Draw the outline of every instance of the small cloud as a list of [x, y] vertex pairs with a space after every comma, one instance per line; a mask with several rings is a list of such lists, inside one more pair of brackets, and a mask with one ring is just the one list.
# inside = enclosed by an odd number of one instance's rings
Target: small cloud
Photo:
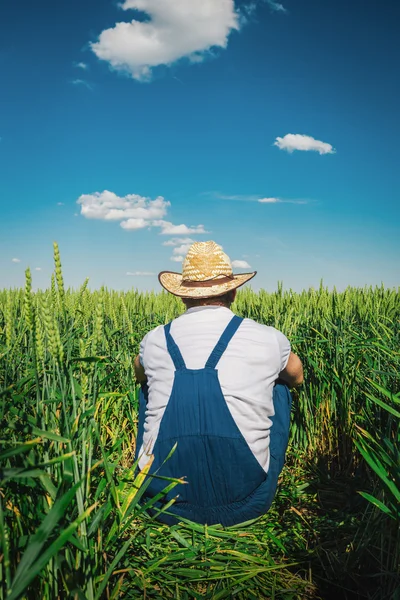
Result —
[[149, 223], [146, 219], [142, 218], [132, 218], [125, 221], [122, 221], [120, 224], [121, 227], [126, 230], [133, 230], [142, 229], [148, 226], [150, 224]]
[[78, 217], [79, 216], [78, 213], [74, 213], [74, 217]]
[[202, 224], [195, 226], [188, 227], [186, 224], [175, 225], [171, 222], [163, 221], [158, 222], [153, 224], [161, 227], [161, 235], [186, 235], [203, 234], [208, 233], [204, 228]]
[[255, 195], [251, 194], [235, 195], [230, 195], [222, 194], [218, 192], [211, 192], [206, 195], [211, 195], [218, 199], [225, 200], [243, 202], [255, 202], [267, 204], [283, 203], [298, 204], [306, 204], [310, 201], [301, 199], [283, 199], [275, 197], [262, 197]]
[[77, 78], [71, 81], [72, 84], [75, 85], [79, 86], [80, 85], [85, 87], [90, 90], [93, 90], [92, 86], [86, 80]]
[[240, 27], [247, 24], [249, 21], [253, 16], [257, 8], [257, 4], [256, 1], [252, 1], [246, 4], [243, 4], [238, 12], [239, 22]]
[[40, 267], [35, 267], [35, 271], [40, 271], [43, 269]]
[[267, 3], [271, 10], [275, 12], [282, 12], [286, 13], [287, 11], [287, 9], [280, 3], [274, 0], [266, 0]]
[[173, 249], [173, 255], [186, 255], [191, 245], [192, 244], [183, 244], [179, 246], [178, 246]]
[[187, 243], [182, 243], [173, 248], [173, 255], [170, 257], [172, 261], [178, 262], [182, 262], [188, 251], [193, 242], [190, 238]]
[[17, 258], [12, 258], [12, 262], [15, 263], [20, 263], [21, 261], [21, 259]]
[[190, 238], [173, 238], [164, 242], [163, 241], [163, 246], [177, 246], [183, 244], [191, 244], [195, 241]]
[[187, 253], [190, 247], [194, 242], [194, 240], [190, 238], [173, 238], [163, 243], [164, 246], [173, 246], [173, 255], [169, 258], [175, 262], [182, 262], [184, 257]]
[[64, 206], [64, 203], [62, 202], [57, 202], [57, 205], [60, 206]]
[[253, 202], [258, 200], [259, 196], [254, 195], [250, 194], [251, 195], [245, 195], [241, 194], [237, 195], [222, 194], [218, 192], [211, 192], [206, 195], [210, 195], [217, 199], [223, 200], [247, 202]]
[[88, 69], [88, 65], [86, 63], [82, 62], [75, 62], [74, 65], [74, 67], [79, 68], [83, 70], [87, 70]]
[[247, 268], [251, 268], [251, 267], [247, 261], [243, 260], [233, 260], [232, 263], [231, 262], [233, 268], [239, 268], [243, 269]]
[[173, 76], [171, 77], [180, 83], [180, 84], [185, 85], [185, 83], [179, 78], [175, 76]]
[[291, 153], [295, 150], [304, 151], [317, 151], [320, 155], [325, 154], [332, 154], [336, 152], [332, 145], [309, 136], [301, 134], [287, 134], [282, 138], [278, 136], [273, 144], [277, 147]]
[[279, 203], [292, 204], [303, 205], [308, 204], [309, 200], [299, 199], [283, 199], [272, 197], [265, 197], [267, 198], [262, 198], [258, 199], [258, 202], [264, 204], [272, 204]]
[[153, 272], [141, 271], [128, 272], [130, 271], [126, 272], [126, 275], [131, 276], [153, 276], [157, 274]]

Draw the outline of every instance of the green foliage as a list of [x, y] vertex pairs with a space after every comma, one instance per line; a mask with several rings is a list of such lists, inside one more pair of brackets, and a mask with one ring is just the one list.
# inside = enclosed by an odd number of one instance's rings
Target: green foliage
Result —
[[[25, 290], [0, 290], [0, 600], [23, 598], [182, 598], [280, 598], [359, 597], [375, 600], [395, 594], [400, 567], [400, 497], [399, 292], [381, 287], [329, 292], [324, 286], [297, 294], [279, 285], [276, 293], [239, 291], [234, 311], [284, 331], [304, 363], [306, 382], [300, 392], [295, 392], [290, 452], [276, 500], [265, 518], [238, 528], [204, 527], [188, 522], [169, 528], [150, 518], [142, 498], [148, 482], [144, 472], [137, 476], [134, 462], [138, 393], [132, 367], [142, 336], [153, 327], [164, 324], [182, 312], [183, 304], [172, 295], [106, 290], [89, 291], [87, 279], [78, 291], [65, 290], [58, 244], [54, 245], [55, 272], [49, 289], [33, 293], [30, 270], [26, 274]], [[170, 490], [181, 480], [165, 481]]]

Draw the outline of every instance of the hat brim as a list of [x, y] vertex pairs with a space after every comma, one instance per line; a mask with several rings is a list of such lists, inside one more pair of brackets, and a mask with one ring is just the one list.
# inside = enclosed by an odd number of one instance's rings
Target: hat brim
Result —
[[216, 278], [211, 284], [205, 286], [202, 281], [202, 287], [186, 286], [181, 282], [183, 281], [182, 274], [168, 271], [163, 271], [158, 276], [160, 283], [164, 289], [176, 296], [184, 298], [209, 298], [223, 295], [226, 293], [243, 285], [249, 281], [255, 276], [257, 272], [238, 274], [233, 275], [230, 281], [219, 284]]

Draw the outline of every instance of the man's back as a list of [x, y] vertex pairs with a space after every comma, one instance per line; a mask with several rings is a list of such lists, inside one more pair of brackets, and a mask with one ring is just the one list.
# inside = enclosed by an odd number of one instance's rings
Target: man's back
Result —
[[[274, 410], [272, 399], [273, 386], [279, 374], [285, 367], [290, 354], [290, 344], [286, 337], [276, 329], [259, 324], [249, 319], [244, 319], [229, 344], [218, 364], [218, 375], [222, 391], [230, 412], [251, 450], [261, 466], [267, 472], [269, 464], [269, 431]], [[164, 328], [158, 327], [147, 335], [141, 343], [140, 360], [146, 373], [149, 391], [144, 430], [143, 447], [150, 452], [157, 438], [159, 426], [172, 391], [175, 368], [167, 349]], [[207, 360], [223, 331], [233, 317], [232, 311], [226, 307], [209, 305], [192, 308], [171, 323], [171, 334], [181, 353], [188, 369], [203, 369]], [[139, 462], [142, 468], [147, 461], [144, 454]]]

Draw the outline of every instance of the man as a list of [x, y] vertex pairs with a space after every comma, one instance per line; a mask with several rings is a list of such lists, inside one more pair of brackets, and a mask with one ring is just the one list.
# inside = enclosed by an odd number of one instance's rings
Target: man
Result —
[[[291, 351], [288, 339], [276, 329], [234, 315], [230, 308], [236, 296], [236, 289], [254, 277], [257, 272], [233, 275], [230, 259], [214, 241], [193, 243], [183, 263], [182, 273], [162, 272], [159, 276], [160, 283], [169, 292], [182, 298], [187, 311], [165, 327], [160, 326], [149, 332], [141, 342], [140, 353], [135, 360], [136, 378], [142, 385], [137, 451], [141, 470], [148, 462], [151, 454], [154, 458], [150, 472], [154, 474], [146, 493], [152, 498], [169, 484], [163, 477], [185, 477], [187, 484], [181, 484], [163, 497], [156, 506], [160, 508], [179, 494], [176, 500], [159, 519], [170, 524], [183, 517], [199, 523], [233, 525], [257, 518], [268, 510], [275, 494], [278, 477], [283, 467], [289, 432], [291, 400], [288, 386], [275, 383], [280, 377], [289, 387], [300, 385], [303, 380], [302, 361]], [[174, 454], [164, 461], [176, 443]]]

